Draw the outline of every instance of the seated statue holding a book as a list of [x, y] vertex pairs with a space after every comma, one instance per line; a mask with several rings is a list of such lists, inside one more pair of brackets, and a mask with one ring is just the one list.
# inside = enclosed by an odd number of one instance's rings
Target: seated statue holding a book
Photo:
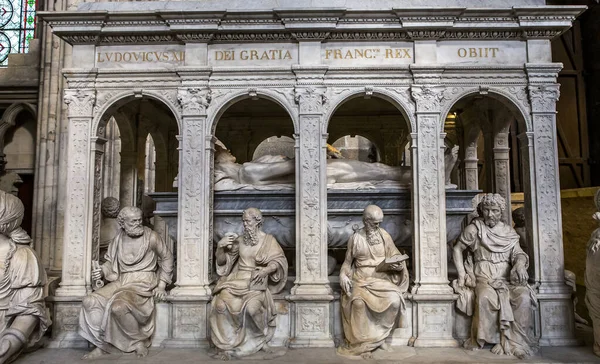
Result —
[[371, 357], [373, 351], [379, 348], [388, 349], [385, 341], [398, 322], [403, 326], [402, 317], [405, 310], [403, 295], [408, 289], [409, 279], [406, 263], [408, 256], [400, 253], [389, 234], [378, 225], [383, 221], [383, 211], [377, 206], [371, 205], [364, 209], [363, 218], [364, 228], [356, 231], [348, 241], [346, 257], [340, 272], [340, 283], [343, 293], [341, 299], [342, 318], [345, 343], [337, 349], [340, 355]]
[[284, 288], [287, 278], [288, 264], [281, 247], [273, 236], [262, 231], [263, 216], [257, 208], [249, 208], [244, 211], [242, 216], [244, 229], [243, 235], [228, 233], [218, 243], [216, 251], [216, 270], [220, 278], [214, 290], [210, 316], [211, 338], [218, 351], [218, 356], [223, 359], [251, 355], [264, 348], [273, 336], [275, 330], [276, 312], [272, 295], [278, 293]]

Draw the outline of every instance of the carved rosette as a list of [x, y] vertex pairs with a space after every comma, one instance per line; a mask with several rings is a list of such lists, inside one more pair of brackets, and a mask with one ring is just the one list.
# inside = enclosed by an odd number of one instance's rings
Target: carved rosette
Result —
[[93, 115], [94, 106], [96, 98], [95, 90], [89, 89], [66, 89], [64, 95], [64, 103], [68, 105], [68, 117], [72, 118], [75, 117], [86, 117], [91, 118]]
[[210, 104], [212, 97], [211, 91], [209, 89], [195, 88], [188, 88], [186, 89], [179, 89], [178, 94], [178, 99], [182, 107], [182, 112], [184, 116], [195, 115], [206, 115], [206, 110]]

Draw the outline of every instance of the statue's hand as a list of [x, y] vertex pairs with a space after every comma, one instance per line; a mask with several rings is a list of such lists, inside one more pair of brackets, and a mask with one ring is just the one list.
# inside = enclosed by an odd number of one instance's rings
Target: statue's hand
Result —
[[160, 301], [164, 301], [166, 298], [167, 294], [165, 289], [160, 287], [158, 287], [154, 289], [153, 294], [156, 300]]
[[352, 287], [352, 283], [350, 279], [346, 275], [342, 275], [340, 278], [340, 283], [342, 290], [345, 294], [349, 296], [351, 295]]
[[237, 234], [229, 233], [228, 232], [218, 243], [218, 248], [227, 249], [231, 249], [236, 238], [237, 238]]
[[466, 275], [464, 274], [459, 274], [458, 276], [457, 283], [460, 288], [464, 288], [465, 286], [466, 279]]
[[528, 274], [527, 269], [521, 264], [515, 264], [515, 265], [511, 271], [511, 283], [517, 285], [525, 285], [527, 282], [529, 277]]
[[252, 283], [260, 284], [268, 277], [269, 273], [265, 268], [261, 268], [256, 272], [254, 277]]
[[403, 270], [403, 266], [402, 262], [398, 262], [396, 263], [392, 263], [394, 264], [390, 265], [390, 268], [395, 271], [401, 271]]

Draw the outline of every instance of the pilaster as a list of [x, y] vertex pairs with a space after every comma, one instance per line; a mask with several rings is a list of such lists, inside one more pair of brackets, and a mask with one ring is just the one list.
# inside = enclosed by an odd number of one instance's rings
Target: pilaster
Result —
[[574, 314], [569, 287], [564, 282], [564, 261], [558, 158], [556, 123], [556, 103], [560, 95], [556, 77], [562, 65], [547, 64], [543, 65], [526, 65], [530, 82], [529, 94], [532, 110], [534, 167], [532, 171], [535, 175], [536, 192], [533, 207], [537, 212], [532, 228], [537, 230], [537, 240], [533, 243], [538, 246], [540, 269], [540, 284], [538, 290], [542, 332], [540, 340], [541, 345], [572, 345], [577, 343], [574, 334]]
[[66, 89], [63, 101], [68, 105], [68, 153], [69, 157], [67, 161], [67, 189], [68, 193], [65, 212], [62, 278], [60, 285], [56, 292], [56, 296], [73, 296], [82, 297], [89, 292], [89, 271], [91, 256], [91, 222], [93, 186], [94, 177], [91, 165], [90, 142], [93, 107], [95, 100], [95, 89]]
[[413, 290], [413, 298], [416, 305], [416, 329], [414, 346], [419, 347], [454, 347], [459, 344], [453, 337], [453, 312], [454, 296], [447, 277], [447, 260], [445, 202], [444, 138], [445, 134], [440, 132], [445, 118], [441, 115], [441, 105], [444, 99], [445, 86], [415, 85], [411, 87], [412, 96], [416, 104], [416, 118], [417, 130], [412, 132], [413, 170], [413, 203], [415, 284]]
[[297, 162], [296, 171], [296, 280], [289, 299], [295, 303], [292, 346], [297, 347], [313, 346], [334, 347], [332, 331], [333, 297], [327, 274], [327, 202], [326, 179], [326, 143], [327, 135], [323, 133], [323, 120], [324, 108], [327, 101], [324, 87], [314, 86], [316, 80], [322, 80], [324, 69], [295, 69], [298, 80], [295, 97], [299, 110], [299, 133], [296, 137]]
[[205, 72], [205, 82], [198, 82], [192, 86], [179, 88], [178, 98], [182, 108], [182, 128], [180, 138], [180, 149], [178, 203], [177, 275], [176, 287], [170, 292], [174, 296], [201, 296], [210, 297], [211, 292], [209, 286], [211, 279], [212, 247], [212, 163], [209, 159], [209, 152], [212, 147], [211, 139], [207, 137], [206, 124], [206, 110], [211, 100], [211, 93], [207, 87], [208, 72]]

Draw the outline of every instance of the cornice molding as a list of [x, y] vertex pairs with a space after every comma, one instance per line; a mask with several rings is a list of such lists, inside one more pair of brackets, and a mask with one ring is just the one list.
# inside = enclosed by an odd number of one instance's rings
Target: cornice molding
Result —
[[280, 42], [305, 40], [340, 41], [396, 40], [491, 39], [552, 39], [568, 29], [574, 20], [586, 8], [579, 6], [544, 6], [531, 8], [484, 9], [446, 8], [397, 9], [382, 11], [347, 11], [343, 9], [290, 9], [256, 12], [224, 11], [159, 11], [121, 12], [95, 11], [81, 12], [38, 12], [39, 16], [51, 26], [55, 34], [71, 44], [124, 44], [147, 43], [224, 42]]

